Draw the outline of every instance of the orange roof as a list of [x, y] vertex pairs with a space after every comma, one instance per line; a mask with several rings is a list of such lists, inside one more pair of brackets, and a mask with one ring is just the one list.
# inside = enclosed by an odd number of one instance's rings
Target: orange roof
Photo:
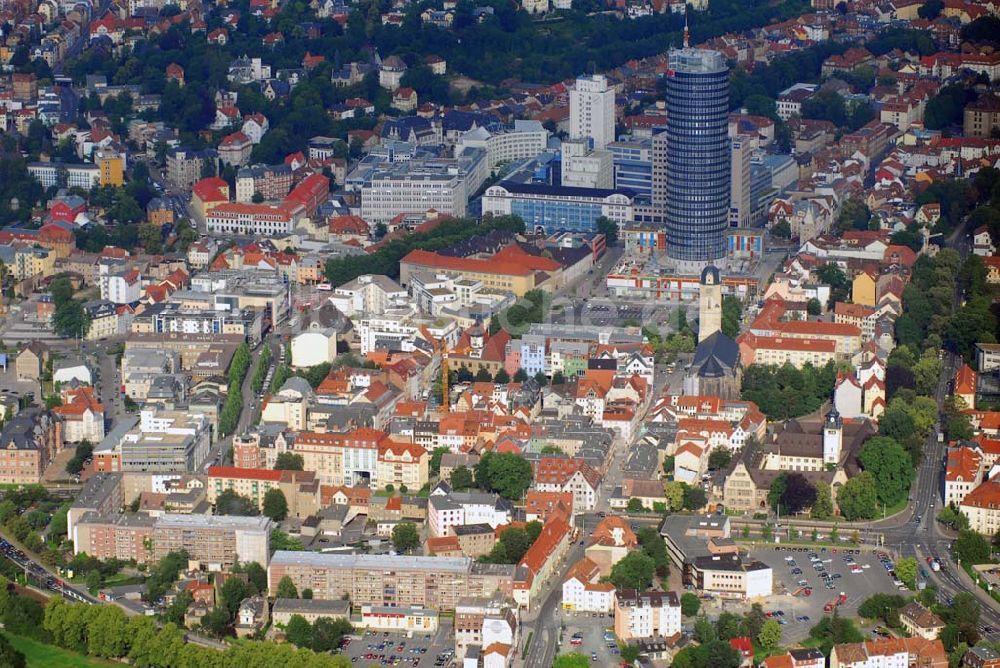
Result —
[[533, 576], [539, 572], [545, 563], [553, 554], [558, 546], [567, 536], [570, 530], [568, 522], [558, 514], [545, 523], [538, 537], [523, 557], [519, 565], [526, 567]]
[[234, 467], [228, 466], [212, 466], [208, 468], [208, 477], [243, 479], [249, 479], [278, 482], [282, 477], [283, 471], [266, 469]]
[[588, 583], [597, 580], [600, 575], [600, 568], [595, 562], [585, 556], [575, 563], [567, 572], [564, 581], [568, 581], [575, 578], [584, 583]]
[[994, 510], [1000, 510], [1000, 482], [995, 478], [981, 484], [969, 493], [961, 503], [962, 506], [969, 506]]
[[782, 654], [767, 657], [762, 664], [767, 668], [794, 668], [794, 662], [789, 654]]
[[507, 657], [511, 649], [511, 646], [507, 644], [499, 642], [494, 642], [482, 650], [482, 656], [485, 656], [496, 653], [501, 655]]
[[570, 492], [546, 492], [534, 490], [529, 490], [525, 498], [525, 511], [526, 515], [537, 515], [546, 519], [551, 511], [560, 505], [564, 506], [567, 510], [571, 511], [573, 506], [573, 494]]
[[622, 546], [633, 548], [638, 544], [638, 539], [627, 521], [619, 516], [607, 516], [599, 522], [592, 535], [591, 545], [596, 544], [611, 546]]
[[526, 276], [534, 272], [531, 269], [516, 262], [509, 262], [444, 256], [433, 252], [422, 250], [413, 250], [404, 257], [400, 262], [430, 267], [436, 269], [503, 275]]
[[513, 262], [535, 270], [549, 272], [554, 272], [559, 270], [561, 266], [557, 261], [540, 255], [534, 255], [527, 252], [520, 246], [516, 244], [511, 244], [496, 252], [490, 261]]
[[865, 305], [842, 302], [835, 302], [834, 311], [835, 315], [841, 315], [852, 318], [867, 318], [875, 313], [874, 309]]
[[83, 415], [88, 409], [95, 414], [99, 413], [103, 414], [104, 410], [103, 406], [94, 395], [94, 391], [92, 387], [83, 387], [77, 389], [67, 390], [63, 392], [63, 405], [54, 408], [52, 412], [65, 418], [73, 417], [77, 418]]
[[600, 477], [599, 473], [583, 460], [572, 458], [550, 457], [542, 457], [534, 464], [534, 480], [536, 484], [548, 484], [563, 485], [580, 470], [591, 486], [596, 488], [599, 483]]
[[449, 535], [445, 536], [431, 537], [424, 541], [428, 552], [432, 555], [449, 552], [461, 551], [457, 535]]
[[861, 331], [856, 325], [841, 323], [817, 321], [789, 321], [779, 325], [779, 331], [786, 335], [831, 336], [861, 337]]
[[974, 395], [976, 392], [976, 372], [967, 364], [963, 364], [957, 372], [954, 387], [954, 393], [957, 395]]
[[979, 472], [982, 458], [978, 452], [971, 448], [965, 447], [961, 447], [949, 453], [947, 460], [946, 473], [946, 481], [953, 482], [969, 482], [975, 479]]
[[813, 351], [834, 354], [836, 350], [836, 342], [828, 339], [800, 338], [757, 336], [748, 333], [741, 338], [741, 342], [756, 350], [783, 350], [809, 352]]
[[216, 177], [210, 177], [199, 180], [192, 188], [192, 193], [200, 200], [204, 202], [209, 201], [228, 201], [230, 189], [228, 183], [223, 179]]

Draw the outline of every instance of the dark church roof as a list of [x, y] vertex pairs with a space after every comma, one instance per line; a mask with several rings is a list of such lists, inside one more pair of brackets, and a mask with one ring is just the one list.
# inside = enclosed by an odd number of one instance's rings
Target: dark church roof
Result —
[[692, 375], [705, 378], [720, 377], [730, 374], [739, 364], [740, 354], [738, 344], [730, 337], [720, 331], [716, 331], [697, 346], [692, 366]]

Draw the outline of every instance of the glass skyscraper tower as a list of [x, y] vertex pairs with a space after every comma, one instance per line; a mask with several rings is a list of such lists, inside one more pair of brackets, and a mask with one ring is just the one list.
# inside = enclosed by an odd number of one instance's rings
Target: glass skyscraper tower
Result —
[[725, 254], [725, 237], [729, 218], [731, 156], [728, 136], [729, 84], [728, 68], [721, 53], [705, 49], [683, 48], [669, 53], [670, 75], [667, 80], [666, 97], [667, 108], [666, 211], [667, 254], [683, 271], [699, 271], [705, 264], [721, 260]]

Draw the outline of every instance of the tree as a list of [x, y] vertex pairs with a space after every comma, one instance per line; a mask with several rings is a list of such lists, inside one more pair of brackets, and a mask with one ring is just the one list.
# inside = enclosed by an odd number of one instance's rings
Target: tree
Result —
[[816, 497], [810, 513], [810, 518], [818, 520], [826, 520], [833, 516], [833, 507], [830, 488], [827, 484], [823, 483], [816, 486]]
[[472, 488], [475, 484], [472, 473], [466, 466], [458, 466], [452, 472], [449, 481], [452, 487], [455, 491], [459, 491]]
[[225, 490], [216, 497], [216, 514], [223, 515], [254, 516], [258, 514], [258, 509], [256, 504], [250, 499], [242, 496], [230, 489]]
[[966, 529], [959, 532], [958, 536], [954, 543], [953, 551], [956, 558], [970, 565], [982, 564], [990, 560], [990, 546], [985, 537], [974, 531]]
[[285, 634], [287, 641], [299, 647], [307, 648], [313, 646], [313, 630], [312, 626], [305, 618], [296, 614], [291, 616], [285, 630]]
[[705, 492], [701, 487], [686, 485], [683, 492], [683, 508], [687, 510], [701, 510], [707, 503], [707, 496]]
[[953, 597], [951, 606], [949, 612], [949, 622], [957, 625], [965, 634], [965, 629], [968, 628], [975, 630], [978, 625], [981, 612], [981, 606], [979, 602], [973, 594], [968, 592], [959, 592]]
[[440, 473], [441, 460], [444, 454], [449, 453], [450, 449], [447, 447], [437, 447], [432, 452], [429, 464], [430, 475], [435, 476]]
[[0, 635], [0, 666], [7, 668], [26, 668], [26, 662], [25, 655], [13, 647], [7, 639], [6, 636]]
[[822, 304], [819, 300], [815, 298], [810, 298], [807, 303], [807, 311], [808, 315], [813, 316], [817, 316], [821, 315], [822, 311]]
[[288, 504], [285, 496], [280, 488], [272, 488], [267, 491], [264, 496], [262, 513], [276, 522], [280, 522], [286, 518], [288, 514]]
[[703, 645], [713, 642], [717, 639], [716, 629], [709, 619], [704, 614], [695, 620], [694, 629], [694, 636], [697, 641]]
[[941, 13], [944, 8], [944, 4], [943, 0], [927, 0], [919, 7], [917, 12], [919, 17], [931, 21], [937, 18]]
[[511, 378], [509, 373], [505, 369], [501, 368], [497, 372], [493, 378], [493, 382], [500, 384], [506, 384], [511, 382]]
[[723, 298], [722, 309], [722, 332], [733, 339], [739, 334], [740, 326], [740, 321], [742, 314], [742, 303], [739, 298], [731, 295], [727, 295]]
[[302, 455], [291, 452], [282, 452], [277, 455], [275, 462], [275, 470], [303, 470], [304, 462]]
[[841, 488], [837, 496], [837, 502], [844, 517], [850, 521], [862, 519], [871, 519], [875, 517], [877, 512], [878, 498], [875, 480], [871, 473], [863, 471], [846, 482]]
[[314, 591], [310, 588], [305, 588], [301, 593], [301, 598], [305, 600], [310, 600], [314, 598]]
[[903, 582], [906, 586], [912, 590], [916, 590], [916, 580], [918, 569], [917, 560], [911, 557], [896, 559], [895, 566], [895, 571], [899, 580]]
[[715, 470], [723, 469], [728, 466], [732, 458], [732, 453], [727, 447], [718, 447], [713, 449], [709, 457], [709, 468]]
[[344, 637], [355, 630], [347, 619], [333, 619], [325, 617], [321, 617], [314, 622], [312, 631], [313, 635], [312, 649], [316, 652], [329, 652], [338, 648]]
[[255, 561], [240, 565], [236, 572], [242, 571], [247, 575], [249, 584], [251, 584], [258, 594], [267, 592], [268, 586], [267, 577], [267, 573], [263, 566]]
[[780, 503], [787, 513], [794, 514], [812, 506], [815, 502], [817, 493], [815, 486], [800, 473], [790, 472], [785, 476], [784, 487], [780, 499]]
[[298, 592], [294, 583], [288, 575], [282, 577], [278, 584], [276, 594], [276, 598], [282, 598], [293, 599], [298, 598]]
[[618, 644], [621, 661], [630, 665], [633, 665], [635, 661], [639, 658], [640, 652], [638, 647], [620, 641]]
[[697, 615], [700, 609], [700, 601], [697, 595], [691, 592], [685, 592], [681, 597], [680, 603], [682, 615], [689, 617], [693, 617]]
[[862, 617], [868, 619], [881, 619], [892, 628], [898, 626], [899, 619], [898, 612], [906, 603], [906, 598], [896, 594], [885, 594], [879, 593], [866, 598], [858, 607], [858, 614]]
[[777, 621], [773, 619], [768, 619], [764, 624], [757, 638], [758, 643], [765, 649], [769, 650], [777, 646], [781, 639], [782, 631], [781, 627]]
[[147, 253], [152, 254], [160, 254], [163, 249], [163, 242], [161, 230], [159, 226], [149, 223], [145, 223], [138, 226], [138, 237], [139, 241]]
[[402, 553], [408, 553], [421, 544], [421, 541], [419, 533], [415, 525], [409, 522], [401, 522], [393, 527], [392, 534], [392, 542], [397, 552]]
[[634, 498], [630, 498], [626, 506], [626, 511], [630, 513], [638, 513], [645, 512], [645, 508], [641, 499], [633, 497]]
[[599, 216], [595, 222], [597, 231], [601, 234], [605, 235], [605, 242], [608, 247], [616, 246], [618, 242], [618, 224], [604, 216]]
[[483, 489], [494, 492], [509, 500], [520, 499], [532, 482], [532, 471], [531, 464], [526, 460], [512, 453], [495, 453], [488, 451], [481, 458], [475, 469], [475, 476], [477, 484]]
[[612, 567], [609, 579], [618, 589], [634, 589], [642, 591], [648, 589], [651, 584], [655, 568], [655, 563], [653, 559], [642, 552], [636, 551], [629, 553]]
[[853, 643], [863, 642], [864, 637], [853, 621], [848, 618], [840, 617], [839, 613], [835, 610], [832, 616], [826, 616], [810, 629], [810, 637], [819, 642], [819, 649], [828, 655], [834, 644]]
[[875, 481], [879, 501], [886, 505], [893, 505], [906, 498], [915, 475], [914, 464], [909, 453], [892, 438], [884, 437], [876, 437], [870, 439], [863, 445], [859, 454], [859, 459], [865, 471], [871, 473]]
[[[678, 481], [669, 481], [664, 484], [664, 493], [668, 507], [672, 510], [679, 510], [683, 508], [684, 504], [684, 493], [685, 483]], [[669, 473], [673, 473], [673, 468], [671, 465]]]

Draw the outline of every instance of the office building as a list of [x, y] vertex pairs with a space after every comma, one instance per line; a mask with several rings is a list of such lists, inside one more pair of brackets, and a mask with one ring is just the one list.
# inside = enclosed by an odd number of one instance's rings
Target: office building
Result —
[[561, 152], [561, 184], [565, 187], [572, 187], [596, 189], [611, 189], [613, 185], [614, 168], [612, 155], [609, 151], [601, 149], [590, 149], [588, 140], [568, 140], [562, 143]]
[[361, 189], [361, 216], [371, 224], [387, 223], [400, 214], [422, 214], [432, 209], [444, 216], [465, 217], [469, 199], [478, 191], [490, 173], [486, 149], [466, 148], [454, 158], [412, 159], [405, 162], [380, 164], [366, 176]]
[[730, 204], [729, 223], [731, 227], [747, 227], [751, 225], [754, 201], [751, 185], [751, 145], [749, 137], [737, 135], [731, 142], [731, 167]]
[[488, 168], [492, 170], [498, 165], [533, 158], [546, 150], [549, 133], [540, 122], [531, 120], [515, 120], [512, 126], [500, 126], [478, 127], [467, 132], [461, 137], [455, 149], [455, 154], [460, 155], [466, 148], [480, 148], [486, 151]]
[[340, 599], [347, 596], [354, 605], [422, 606], [444, 610], [454, 610], [460, 598], [468, 596], [491, 596], [498, 591], [510, 596], [515, 567], [511, 565], [482, 564], [465, 557], [433, 557], [393, 555], [334, 554], [282, 551], [278, 550], [273, 556], [268, 567], [269, 592], [273, 595], [283, 577], [288, 576], [300, 591], [306, 588], [311, 588], [316, 599]]
[[548, 233], [562, 231], [585, 232], [595, 232], [597, 219], [603, 216], [617, 223], [620, 227], [633, 219], [633, 198], [629, 192], [609, 189], [581, 188], [512, 181], [504, 181], [488, 188], [482, 199], [482, 214], [505, 215], [517, 215], [521, 217], [529, 230], [542, 230]]
[[116, 444], [110, 444], [119, 452], [121, 471], [170, 472], [196, 471], [203, 464], [208, 456], [211, 442], [211, 429], [205, 416], [179, 411], [164, 411], [145, 409], [140, 413], [140, 423], [131, 430]]
[[729, 220], [730, 198], [730, 148], [728, 136], [729, 80], [728, 68], [721, 53], [712, 50], [685, 48], [670, 52], [669, 65], [672, 75], [667, 78], [667, 149], [666, 204], [667, 254], [682, 271], [700, 271], [706, 263], [723, 260], [725, 254], [725, 235]]
[[602, 149], [615, 139], [615, 91], [609, 87], [605, 76], [597, 74], [590, 76], [582, 76], [577, 78], [575, 87], [570, 91], [570, 139], [591, 139], [595, 149]]
[[651, 138], [644, 138], [612, 142], [607, 147], [612, 155], [614, 177], [613, 182], [613, 188], [620, 190], [629, 190], [639, 197], [652, 198], [653, 164], [653, 143]]

